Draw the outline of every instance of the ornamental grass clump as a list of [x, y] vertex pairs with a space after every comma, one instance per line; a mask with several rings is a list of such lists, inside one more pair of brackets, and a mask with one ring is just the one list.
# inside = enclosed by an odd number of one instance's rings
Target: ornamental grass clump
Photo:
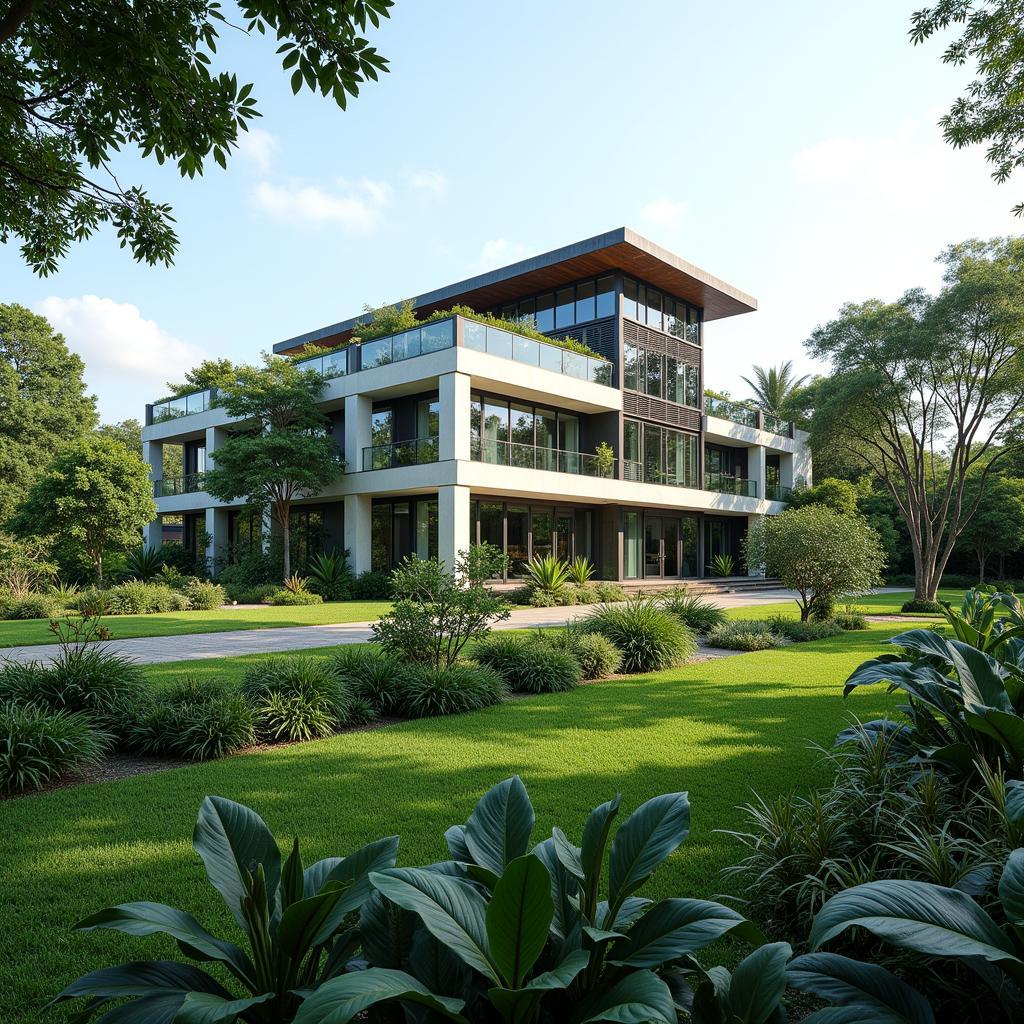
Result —
[[241, 685], [241, 692], [252, 709], [257, 737], [266, 742], [301, 741], [324, 737], [335, 732], [348, 721], [349, 703], [347, 690], [324, 661], [306, 656], [291, 656], [268, 659], [254, 663], [247, 669]]
[[578, 685], [582, 677], [581, 666], [571, 651], [561, 649], [549, 642], [543, 633], [530, 636], [506, 633], [494, 635], [477, 645], [473, 652], [476, 660], [497, 672], [513, 691], [538, 694], [568, 691]]
[[703, 634], [727, 621], [727, 617], [723, 609], [702, 595], [690, 592], [684, 587], [678, 587], [659, 595], [657, 600], [660, 607], [696, 633]]
[[537, 631], [538, 641], [543, 641], [556, 648], [570, 653], [579, 665], [583, 680], [597, 680], [616, 673], [621, 665], [622, 655], [612, 642], [601, 634], [585, 632], [576, 622], [570, 622], [560, 630], [544, 632]]
[[635, 596], [621, 605], [602, 607], [581, 623], [581, 629], [605, 636], [622, 654], [621, 670], [629, 674], [656, 671], [681, 665], [696, 652], [697, 647], [693, 632], [677, 619], [660, 608], [654, 600]]
[[734, 620], [716, 626], [707, 633], [705, 640], [708, 646], [715, 648], [750, 652], [777, 648], [782, 642], [783, 638], [766, 622], [754, 620]]
[[379, 714], [391, 714], [394, 710], [398, 692], [396, 679], [400, 662], [395, 656], [375, 645], [364, 646], [352, 645], [341, 647], [332, 659], [332, 669], [353, 699], [365, 702]]
[[409, 663], [402, 666], [397, 677], [397, 695], [394, 708], [399, 714], [413, 718], [459, 714], [491, 706], [502, 702], [508, 698], [508, 687], [499, 674], [485, 665], [465, 663], [437, 667], [420, 663]]

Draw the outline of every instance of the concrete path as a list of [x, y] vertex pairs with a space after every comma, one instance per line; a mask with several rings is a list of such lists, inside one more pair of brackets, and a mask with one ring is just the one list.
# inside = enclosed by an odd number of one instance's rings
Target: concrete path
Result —
[[[319, 647], [366, 642], [372, 636], [369, 622], [227, 631], [223, 632], [111, 640], [107, 647], [143, 664], [198, 660], [252, 654], [306, 650]], [[517, 629], [560, 626], [588, 614], [588, 606], [572, 606], [567, 608], [515, 609], [509, 619], [494, 627], [498, 629]], [[790, 591], [778, 589], [757, 592], [714, 595], [713, 600], [725, 609], [791, 601], [794, 596]], [[56, 643], [0, 649], [0, 661], [47, 662], [60, 651]]]

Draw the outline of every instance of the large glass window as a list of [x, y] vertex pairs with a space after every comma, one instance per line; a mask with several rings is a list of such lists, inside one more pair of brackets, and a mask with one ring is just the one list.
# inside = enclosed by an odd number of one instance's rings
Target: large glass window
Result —
[[623, 315], [632, 320], [666, 332], [673, 336], [695, 344], [701, 344], [700, 329], [701, 314], [698, 307], [664, 294], [660, 290], [646, 286], [626, 276], [623, 280]]
[[549, 410], [537, 409], [535, 413], [535, 423], [537, 451], [536, 456], [536, 467], [548, 470], [556, 470], [555, 450], [559, 447], [558, 440], [557, 415], [554, 411]]
[[539, 332], [546, 333], [554, 330], [554, 296], [551, 292], [543, 295], [538, 296], [536, 300], [536, 327]]
[[379, 504], [372, 507], [371, 524], [371, 568], [376, 572], [388, 572], [392, 566], [392, 517], [390, 504]]
[[509, 560], [509, 578], [521, 578], [523, 574], [523, 567], [529, 562], [529, 508], [509, 505], [507, 509], [507, 548], [506, 553]]
[[503, 507], [502, 503], [480, 502], [479, 506], [480, 528], [480, 542], [490, 544], [500, 549], [504, 550], [503, 521]]
[[660, 398], [663, 394], [664, 358], [662, 354], [647, 350], [644, 358], [645, 370], [645, 392], [651, 396]]
[[628, 579], [639, 578], [642, 553], [642, 540], [640, 524], [640, 513], [635, 511], [625, 511], [624, 516], [624, 576]]
[[[560, 469], [571, 472], [579, 469], [571, 465], [557, 465], [555, 452], [559, 450], [579, 455], [580, 423], [577, 416], [514, 402], [510, 403], [496, 397], [473, 394], [471, 398], [471, 429], [472, 457], [487, 462], [513, 465], [525, 468]], [[482, 424], [478, 431], [475, 421]]]
[[575, 290], [575, 323], [583, 323], [595, 319], [596, 303], [595, 299], [596, 287], [594, 281], [578, 283]]
[[637, 347], [627, 342], [623, 350], [623, 384], [626, 389], [638, 391], [679, 404], [700, 408], [700, 377], [698, 367], [687, 365], [674, 357]]
[[438, 558], [438, 502], [434, 500], [418, 500], [416, 504], [416, 554], [423, 559]]
[[437, 399], [419, 401], [417, 407], [417, 439], [437, 438], [439, 434], [439, 403]]
[[570, 287], [559, 289], [556, 294], [555, 325], [556, 330], [574, 325], [574, 287]]
[[534, 509], [532, 516], [532, 557], [536, 559], [551, 556], [553, 549], [552, 545], [553, 535], [553, 521], [551, 509], [538, 510]]
[[393, 414], [390, 408], [373, 412], [371, 418], [371, 443], [374, 447], [388, 445], [393, 442]]
[[623, 372], [624, 388], [631, 390], [638, 390], [638, 362], [640, 350], [635, 346], [628, 343], [624, 343], [624, 363]]
[[700, 375], [699, 368], [695, 366], [688, 366], [686, 369], [686, 377], [685, 404], [698, 408], [701, 407], [700, 395], [701, 391], [700, 384]]
[[514, 403], [511, 407], [511, 436], [512, 446], [509, 460], [512, 465], [531, 468], [534, 462], [534, 414], [532, 406], [524, 406]]
[[596, 318], [602, 318], [614, 315], [615, 311], [615, 303], [614, 280], [613, 276], [609, 275], [597, 279], [596, 288], [597, 293], [596, 300]]
[[662, 297], [661, 293], [653, 289], [647, 288], [647, 324], [655, 329], [660, 330], [662, 326]]
[[663, 482], [662, 442], [662, 428], [647, 423], [643, 425], [643, 453], [644, 477], [647, 482], [654, 483]]
[[627, 419], [624, 423], [623, 446], [625, 478], [653, 483], [692, 487], [698, 487], [698, 436], [669, 428]]
[[638, 286], [636, 281], [628, 278], [623, 281], [623, 315], [633, 320], [637, 320], [638, 308]]

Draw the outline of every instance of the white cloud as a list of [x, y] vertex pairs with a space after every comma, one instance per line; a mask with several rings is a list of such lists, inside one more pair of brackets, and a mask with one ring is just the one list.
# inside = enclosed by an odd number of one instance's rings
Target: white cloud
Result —
[[411, 171], [408, 176], [410, 184], [414, 190], [432, 197], [440, 197], [447, 190], [447, 178], [442, 172], [434, 170], [421, 170]]
[[251, 192], [255, 203], [264, 211], [281, 220], [311, 225], [332, 224], [352, 234], [371, 234], [376, 228], [384, 209], [391, 204], [392, 187], [385, 182], [366, 179], [354, 182], [340, 178], [332, 191], [309, 185], [275, 185], [267, 181], [260, 181]]
[[142, 419], [145, 403], [164, 395], [166, 381], [180, 379], [184, 372], [206, 358], [206, 353], [198, 346], [174, 337], [152, 320], [145, 319], [136, 305], [88, 294], [75, 298], [47, 297], [36, 304], [35, 310], [49, 320], [56, 330], [63, 334], [70, 349], [85, 361], [85, 377], [89, 390], [98, 395], [101, 416], [104, 422], [132, 418]]
[[272, 134], [260, 128], [256, 127], [239, 133], [237, 155], [242, 159], [251, 163], [262, 173], [266, 173], [271, 166], [273, 154], [277, 147], [277, 140]]
[[530, 255], [534, 250], [523, 242], [511, 242], [503, 238], [486, 240], [481, 249], [478, 259], [474, 265], [477, 270], [484, 271], [495, 269], [518, 261]]
[[663, 196], [654, 199], [641, 208], [639, 216], [645, 222], [661, 227], [669, 228], [678, 226], [686, 217], [688, 210], [688, 204], [684, 201], [678, 201]]

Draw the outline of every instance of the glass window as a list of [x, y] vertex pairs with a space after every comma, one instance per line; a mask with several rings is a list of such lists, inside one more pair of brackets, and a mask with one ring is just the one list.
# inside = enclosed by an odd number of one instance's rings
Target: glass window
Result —
[[437, 558], [438, 552], [438, 502], [434, 500], [419, 500], [416, 504], [416, 554], [423, 559]]
[[631, 390], [638, 390], [638, 369], [639, 351], [637, 347], [627, 342], [624, 345], [624, 368], [623, 379], [625, 388]]
[[524, 322], [530, 325], [535, 325], [535, 316], [537, 304], [535, 299], [522, 300], [518, 305], [518, 314], [520, 321]]
[[661, 397], [663, 389], [663, 366], [664, 358], [661, 354], [648, 351], [645, 354], [645, 369], [646, 393], [655, 397]]
[[503, 507], [501, 503], [481, 502], [479, 506], [480, 526], [480, 542], [494, 545], [500, 549], [504, 548], [503, 533]]
[[504, 464], [508, 462], [509, 417], [509, 408], [507, 403], [501, 403], [488, 399], [484, 402], [483, 417], [483, 461]]
[[686, 340], [699, 345], [701, 342], [701, 338], [699, 312], [695, 307], [687, 306], [687, 315]]
[[471, 398], [470, 421], [472, 456], [478, 456], [480, 452], [480, 443], [482, 427], [482, 400], [480, 394], [472, 393]]
[[632, 420], [626, 420], [624, 423], [624, 454], [626, 459], [633, 462], [639, 462], [640, 458], [640, 423]]
[[644, 284], [637, 284], [637, 314], [636, 318], [640, 323], [644, 323], [646, 319], [646, 304], [647, 300], [646, 295], [647, 290]]
[[395, 335], [392, 342], [393, 348], [393, 357], [396, 362], [419, 355], [421, 351], [421, 330], [418, 328]]
[[665, 362], [665, 396], [668, 401], [676, 403], [680, 402], [682, 398], [682, 393], [679, 388], [678, 360], [671, 356], [667, 356]]
[[531, 517], [532, 535], [532, 559], [549, 557], [553, 550], [553, 528], [552, 513], [550, 509], [534, 509]]
[[392, 567], [392, 517], [390, 504], [376, 504], [372, 506], [371, 523], [371, 566], [374, 572], [388, 572]]
[[601, 318], [614, 315], [615, 311], [615, 303], [614, 280], [613, 276], [609, 275], [597, 279], [596, 285], [596, 317]]
[[686, 368], [686, 404], [699, 409], [701, 404], [700, 399], [701, 388], [700, 387], [700, 376], [698, 367], [694, 366], [690, 366]]
[[391, 408], [372, 412], [371, 423], [371, 445], [375, 447], [379, 446], [390, 445], [393, 439], [392, 433], [393, 415]]
[[510, 452], [510, 461], [512, 465], [529, 468], [533, 468], [534, 460], [534, 414], [531, 406], [525, 406], [513, 403], [511, 407], [511, 428], [510, 437], [512, 444]]
[[513, 321], [517, 319], [517, 305], [513, 303], [514, 304], [507, 305], [501, 308], [500, 315], [502, 319]]
[[454, 344], [454, 323], [451, 319], [424, 325], [421, 329], [421, 349], [424, 354], [449, 348]]
[[554, 297], [553, 293], [548, 293], [537, 297], [536, 303], [536, 329], [542, 333], [546, 333], [554, 330]]
[[574, 288], [570, 286], [558, 290], [556, 294], [555, 325], [556, 329], [572, 326], [574, 322]]
[[559, 413], [558, 419], [558, 446], [561, 451], [565, 452], [578, 453], [580, 449], [580, 423], [578, 417]]
[[556, 467], [554, 452], [557, 446], [558, 433], [555, 412], [550, 410], [537, 409], [535, 416], [537, 454], [536, 467], [553, 471]]
[[628, 278], [624, 278], [623, 285], [623, 315], [636, 321], [637, 317], [638, 284], [635, 280]]
[[417, 438], [437, 438], [439, 434], [439, 401], [436, 399], [420, 400], [417, 405]]
[[663, 482], [662, 445], [662, 428], [647, 423], [643, 424], [643, 450], [644, 480], [649, 483], [658, 483]]
[[593, 281], [580, 283], [576, 287], [575, 323], [583, 323], [595, 319], [596, 314], [595, 285]]
[[653, 289], [647, 289], [647, 315], [646, 320], [648, 325], [660, 330], [662, 326], [662, 296], [660, 292]]
[[682, 556], [682, 564], [681, 568], [683, 576], [699, 576], [698, 546], [698, 526], [696, 516], [684, 516], [682, 520], [681, 540]]
[[627, 579], [638, 578], [640, 573], [641, 553], [641, 546], [640, 513], [635, 511], [626, 511], [624, 515], [624, 574]]
[[506, 552], [509, 562], [509, 578], [521, 578], [525, 564], [529, 561], [528, 548], [529, 510], [525, 507], [514, 506], [510, 505], [507, 510], [507, 548]]

